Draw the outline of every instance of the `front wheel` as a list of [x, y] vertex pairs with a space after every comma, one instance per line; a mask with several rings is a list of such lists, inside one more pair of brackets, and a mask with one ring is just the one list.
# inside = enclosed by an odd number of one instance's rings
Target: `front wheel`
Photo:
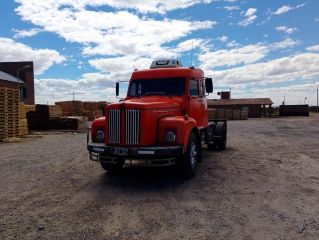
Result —
[[179, 158], [177, 162], [178, 168], [181, 174], [184, 178], [188, 179], [194, 176], [196, 172], [197, 168], [197, 165], [200, 159], [201, 154], [200, 150], [201, 152], [200, 144], [195, 134], [192, 132], [189, 138], [186, 152], [185, 152], [181, 158]]

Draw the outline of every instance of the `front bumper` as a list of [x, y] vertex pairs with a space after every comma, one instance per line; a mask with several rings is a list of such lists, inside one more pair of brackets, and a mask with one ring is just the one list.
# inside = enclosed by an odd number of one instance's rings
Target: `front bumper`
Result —
[[127, 159], [132, 159], [130, 158], [137, 159], [159, 159], [172, 158], [180, 156], [183, 154], [183, 145], [171, 146], [161, 146], [139, 147], [123, 147], [113, 146], [97, 143], [88, 143], [87, 148], [90, 153], [101, 155], [105, 157], [110, 157], [114, 158], [119, 157]]
[[87, 149], [89, 152], [90, 160], [95, 161], [111, 163], [116, 163], [118, 158], [124, 159], [126, 163], [133, 165], [160, 166], [166, 166], [175, 164], [175, 159], [178, 157], [183, 155], [183, 145], [169, 146], [148, 146], [144, 147], [130, 146], [117, 146], [105, 145], [105, 143], [94, 143], [90, 138], [90, 131], [88, 131], [87, 138]]

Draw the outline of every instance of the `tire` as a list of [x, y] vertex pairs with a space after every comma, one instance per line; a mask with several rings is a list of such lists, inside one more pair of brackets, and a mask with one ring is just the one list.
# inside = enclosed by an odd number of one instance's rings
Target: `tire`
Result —
[[207, 145], [208, 149], [213, 151], [217, 149], [217, 145], [213, 143], [207, 143]]
[[117, 158], [116, 163], [108, 163], [101, 161], [100, 162], [102, 168], [108, 172], [119, 172], [123, 167], [125, 160], [123, 159], [118, 159]]
[[226, 148], [227, 138], [227, 130], [226, 125], [222, 122], [217, 122], [216, 129], [216, 134], [217, 136], [221, 136], [221, 138], [217, 141], [213, 143], [208, 143], [207, 146], [209, 150], [216, 150], [221, 151], [225, 149]]
[[186, 152], [184, 153], [182, 157], [177, 160], [177, 163], [178, 169], [182, 177], [186, 179], [192, 178], [195, 174], [197, 169], [197, 165], [200, 160], [201, 153], [201, 149], [200, 144], [194, 132], [192, 132], [189, 138]]
[[221, 136], [220, 142], [219, 140], [216, 144], [216, 149], [220, 151], [224, 150], [226, 148], [227, 136], [227, 128], [225, 124], [226, 123], [220, 122], [218, 122], [216, 126], [216, 131], [219, 136]]

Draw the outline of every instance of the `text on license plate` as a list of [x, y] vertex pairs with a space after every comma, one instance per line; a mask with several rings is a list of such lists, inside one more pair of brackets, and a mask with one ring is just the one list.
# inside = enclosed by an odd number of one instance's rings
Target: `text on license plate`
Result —
[[115, 148], [114, 150], [114, 154], [119, 155], [127, 155], [128, 153], [128, 149], [126, 148]]

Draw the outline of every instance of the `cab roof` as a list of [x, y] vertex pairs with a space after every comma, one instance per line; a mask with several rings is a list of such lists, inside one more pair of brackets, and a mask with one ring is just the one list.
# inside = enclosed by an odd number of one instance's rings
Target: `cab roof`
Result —
[[151, 79], [166, 78], [187, 77], [202, 78], [204, 77], [204, 73], [201, 69], [197, 69], [190, 67], [175, 67], [173, 68], [159, 68], [153, 69], [137, 70], [132, 73], [131, 79]]

